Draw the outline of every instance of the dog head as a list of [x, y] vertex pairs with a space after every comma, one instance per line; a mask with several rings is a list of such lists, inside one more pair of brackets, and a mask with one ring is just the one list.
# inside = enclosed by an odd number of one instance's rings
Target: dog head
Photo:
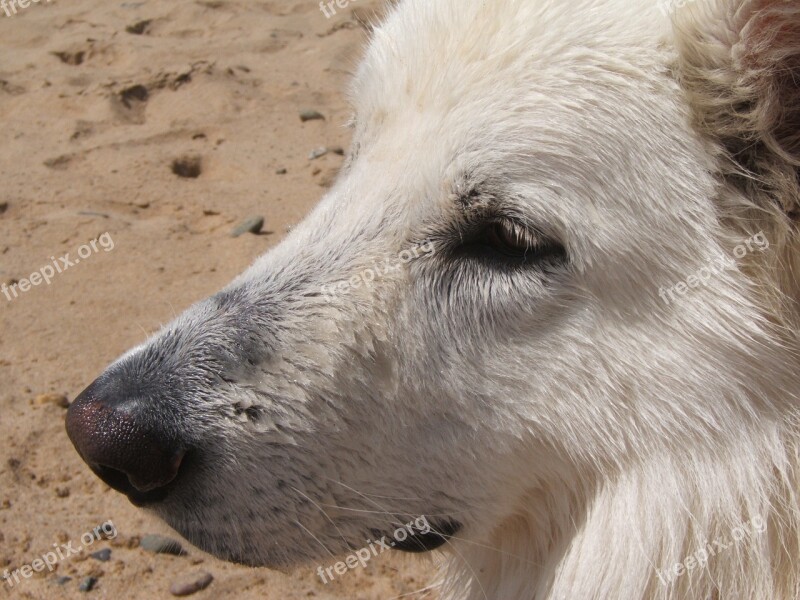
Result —
[[[675, 27], [663, 7], [627, 0], [493, 0], [489, 1], [407, 0], [396, 7], [374, 37], [353, 84], [353, 144], [346, 166], [329, 195], [285, 240], [219, 293], [193, 306], [151, 339], [117, 360], [70, 406], [67, 429], [80, 454], [104, 481], [155, 512], [194, 544], [231, 561], [281, 567], [357, 547], [419, 517], [427, 517], [432, 529], [401, 549], [429, 550], [453, 536], [466, 543], [488, 539], [523, 509], [537, 517], [532, 529], [546, 530], [558, 505], [575, 506], [603, 479], [650, 455], [696, 451], [736, 436], [759, 417], [778, 418], [780, 406], [755, 390], [776, 389], [784, 375], [763, 366], [781, 364], [765, 314], [770, 303], [753, 288], [753, 270], [783, 252], [786, 236], [773, 241], [789, 211], [781, 206], [763, 220], [733, 218], [771, 203], [733, 174], [769, 167], [796, 175], [797, 140], [781, 119], [764, 121], [763, 141], [745, 165], [735, 153], [746, 137], [708, 97], [708, 73], [718, 60], [732, 74], [718, 86], [729, 92], [750, 67], [736, 63], [732, 39], [748, 28], [765, 39], [751, 48], [753, 61], [768, 50], [797, 73], [797, 2], [705, 2]], [[785, 90], [790, 120], [798, 116], [797, 89]], [[719, 45], [700, 50], [705, 35]], [[754, 91], [756, 104], [766, 92], [767, 84]]]

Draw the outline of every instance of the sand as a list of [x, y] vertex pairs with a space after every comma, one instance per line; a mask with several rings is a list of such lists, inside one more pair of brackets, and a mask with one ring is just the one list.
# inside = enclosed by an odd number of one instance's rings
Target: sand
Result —
[[[28, 564], [60, 543], [81, 547], [81, 535], [111, 519], [119, 532], [116, 540], [101, 540], [58, 563], [54, 572], [39, 573], [12, 586], [0, 583], [0, 596], [27, 598], [170, 598], [169, 586], [200, 570], [213, 574], [213, 583], [192, 598], [344, 599], [435, 598], [435, 594], [413, 593], [426, 585], [434, 569], [430, 561], [387, 554], [330, 585], [322, 585], [311, 566], [286, 574], [225, 564], [191, 547], [187, 556], [156, 555], [139, 548], [137, 539], [149, 533], [176, 534], [100, 482], [79, 459], [64, 433], [64, 408], [42, 394], [65, 395], [70, 401], [114, 359], [195, 301], [217, 291], [262, 253], [274, 245], [316, 204], [344, 161], [334, 151], [312, 161], [308, 155], [318, 147], [347, 147], [348, 109], [343, 91], [368, 34], [363, 18], [381, 8], [377, 1], [357, 0], [328, 20], [314, 0], [234, 1], [159, 1], [42, 0], [7, 18], [0, 10], [0, 120], [4, 139], [0, 147], [0, 284], [17, 285], [11, 301], [0, 293], [0, 573]], [[258, 214], [265, 219], [263, 235], [229, 236], [236, 224]], [[49, 265], [64, 267], [69, 267], [23, 292], [18, 284]], [[299, 113], [307, 108], [320, 111], [326, 119], [301, 122]], [[87, 556], [105, 547], [113, 550], [107, 563]], [[98, 578], [91, 593], [77, 591], [86, 576]], [[80, 247], [98, 238], [107, 245]], [[56, 576], [73, 578], [59, 585]]]

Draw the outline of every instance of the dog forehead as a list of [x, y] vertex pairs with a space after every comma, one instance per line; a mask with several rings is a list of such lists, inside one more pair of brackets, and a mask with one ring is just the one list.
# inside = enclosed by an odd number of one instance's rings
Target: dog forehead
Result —
[[486, 111], [492, 110], [491, 99], [497, 98], [501, 108], [529, 90], [541, 90], [545, 94], [550, 85], [558, 86], [564, 74], [572, 68], [591, 65], [614, 69], [626, 53], [635, 56], [635, 50], [655, 45], [670, 32], [670, 0], [497, 0], [406, 0], [395, 7], [381, 27], [376, 30], [351, 87], [351, 94], [358, 113], [378, 120], [402, 113], [405, 107], [421, 111], [440, 109], [447, 114], [471, 100], [483, 103]]
[[[667, 40], [672, 35], [669, 14], [656, 0], [407, 0], [398, 4], [375, 33], [351, 86], [351, 101], [356, 111], [354, 145], [363, 168], [381, 172], [398, 197], [419, 199], [412, 209], [439, 211], [448, 201], [441, 187], [452, 188], [465, 173], [502, 183], [535, 181], [567, 188], [580, 186], [586, 172], [611, 168], [616, 162], [608, 157], [626, 155], [657, 122], [653, 107], [664, 107], [664, 74], [671, 54]], [[575, 140], [595, 140], [579, 145]]]
[[658, 50], [669, 30], [669, 19], [653, 0], [407, 0], [398, 4], [374, 35], [349, 90], [356, 117], [354, 141], [361, 155], [369, 153], [382, 164], [394, 164], [419, 180], [440, 178], [456, 161], [460, 170], [504, 171], [510, 156], [520, 164], [533, 157], [530, 148], [550, 148], [566, 142], [569, 136], [602, 135], [596, 121], [604, 120], [607, 127], [617, 127], [628, 118], [608, 107], [623, 104], [632, 113], [637, 102], [642, 105], [644, 95], [636, 91], [648, 87], [652, 73], [663, 68], [663, 54]]

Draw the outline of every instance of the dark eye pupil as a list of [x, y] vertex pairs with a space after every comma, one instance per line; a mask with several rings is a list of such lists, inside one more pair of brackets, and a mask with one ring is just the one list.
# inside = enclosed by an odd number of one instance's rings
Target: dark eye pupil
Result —
[[527, 230], [519, 224], [503, 222], [494, 222], [489, 225], [482, 237], [482, 244], [484, 248], [498, 257], [524, 263], [552, 259], [563, 259], [567, 256], [565, 249], [559, 244]]
[[488, 233], [488, 240], [489, 244], [499, 251], [506, 253], [517, 255], [524, 254], [532, 248], [529, 242], [521, 232], [511, 229], [500, 223], [494, 223], [491, 227]]
[[474, 228], [467, 239], [461, 239], [461, 243], [453, 248], [453, 255], [493, 262], [495, 265], [536, 264], [546, 261], [562, 261], [567, 259], [567, 252], [561, 244], [548, 238], [537, 231], [531, 231], [521, 224], [510, 221], [490, 221]]

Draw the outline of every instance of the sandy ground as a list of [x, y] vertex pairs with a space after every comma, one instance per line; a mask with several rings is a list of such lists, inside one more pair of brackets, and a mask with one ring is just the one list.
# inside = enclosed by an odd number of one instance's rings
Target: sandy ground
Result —
[[[342, 164], [343, 158], [334, 152], [312, 161], [308, 154], [317, 147], [347, 146], [345, 84], [368, 34], [360, 19], [380, 8], [377, 0], [359, 0], [329, 20], [322, 15], [316, 0], [230, 1], [158, 1], [42, 0], [8, 18], [0, 11], [0, 252], [0, 283], [11, 285], [68, 253], [73, 261], [80, 246], [107, 232], [114, 250], [94, 249], [81, 262], [10, 300], [0, 294], [0, 573], [21, 567], [58, 545], [71, 541], [80, 548], [82, 534], [110, 519], [120, 532], [114, 541], [100, 541], [58, 563], [55, 573], [39, 573], [12, 586], [0, 583], [0, 596], [27, 598], [170, 598], [170, 584], [203, 569], [214, 576], [213, 584], [195, 598], [344, 599], [435, 598], [434, 594], [413, 593], [427, 584], [433, 571], [430, 562], [387, 554], [329, 586], [322, 585], [310, 567], [288, 575], [224, 564], [190, 547], [188, 556], [155, 555], [140, 548], [137, 539], [152, 532], [172, 535], [165, 526], [104, 486], [81, 462], [64, 433], [64, 407], [35, 400], [44, 393], [65, 394], [71, 401], [108, 363], [193, 302], [218, 290], [263, 252], [277, 243], [315, 204]], [[231, 238], [232, 227], [254, 214], [265, 217], [265, 234]], [[301, 122], [298, 113], [306, 108], [319, 110], [326, 119]], [[79, 592], [78, 585], [88, 575], [98, 579], [91, 593]], [[111, 560], [102, 563], [87, 554], [111, 547]]]

